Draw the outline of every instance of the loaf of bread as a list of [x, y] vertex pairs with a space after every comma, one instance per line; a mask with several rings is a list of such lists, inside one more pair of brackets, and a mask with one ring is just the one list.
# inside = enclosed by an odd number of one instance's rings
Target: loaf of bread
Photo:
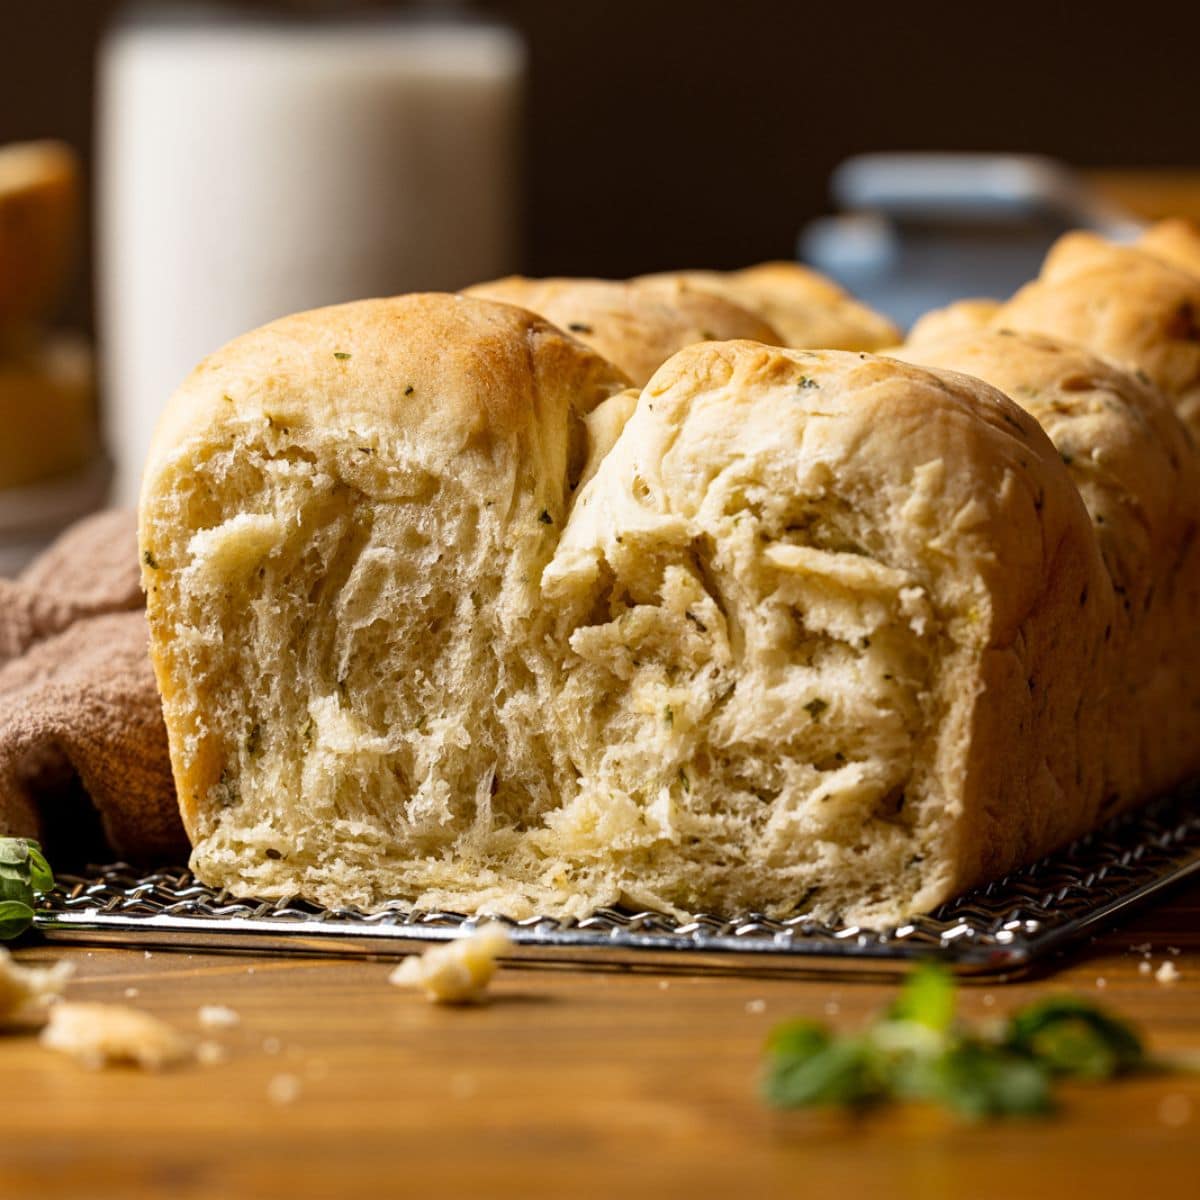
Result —
[[673, 279], [622, 282], [608, 280], [560, 278], [538, 279], [513, 276], [467, 288], [465, 294], [522, 307], [538, 314], [568, 332], [618, 366], [639, 387], [676, 351], [694, 342], [743, 338], [778, 345], [782, 337], [771, 325], [730, 300]]
[[889, 319], [863, 305], [826, 277], [795, 262], [768, 262], [733, 272], [682, 271], [642, 277], [646, 280], [676, 282], [723, 297], [759, 315], [779, 332], [785, 345], [794, 348], [818, 348], [873, 351], [896, 344], [901, 335]]
[[202, 364], [169, 404], [147, 466], [140, 510], [140, 541], [154, 659], [194, 869], [206, 882], [264, 896], [300, 894], [332, 906], [400, 899], [425, 908], [569, 916], [621, 901], [679, 912], [753, 910], [880, 922], [915, 913], [1064, 841], [1131, 797], [1112, 792], [1124, 769], [1107, 746], [1111, 708], [1106, 644], [1118, 619], [1116, 597], [1086, 509], [1056, 448], [1028, 414], [982, 381], [858, 353], [790, 351], [745, 341], [690, 345], [659, 370], [634, 401], [621, 374], [577, 340], [519, 309], [470, 297], [410, 296], [292, 316], [237, 340]]

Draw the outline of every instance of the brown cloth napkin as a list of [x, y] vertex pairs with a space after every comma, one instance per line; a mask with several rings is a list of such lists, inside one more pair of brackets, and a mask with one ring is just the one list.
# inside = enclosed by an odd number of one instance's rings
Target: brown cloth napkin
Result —
[[0, 580], [0, 834], [40, 837], [52, 858], [57, 850], [95, 856], [101, 834], [117, 856], [177, 863], [186, 857], [187, 843], [178, 814], [159, 699], [148, 656], [148, 636], [139, 581], [134, 514], [126, 511], [107, 511], [77, 522], [15, 580]]

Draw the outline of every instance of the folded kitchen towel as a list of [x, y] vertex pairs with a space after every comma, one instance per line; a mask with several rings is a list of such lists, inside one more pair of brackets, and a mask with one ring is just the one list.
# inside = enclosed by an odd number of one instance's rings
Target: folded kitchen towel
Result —
[[148, 656], [148, 638], [138, 577], [134, 514], [110, 510], [85, 519], [67, 531], [15, 580], [0, 580], [0, 834], [42, 837], [50, 852], [95, 854], [100, 834], [117, 855], [141, 860], [180, 861], [188, 849], [177, 809], [159, 701]]

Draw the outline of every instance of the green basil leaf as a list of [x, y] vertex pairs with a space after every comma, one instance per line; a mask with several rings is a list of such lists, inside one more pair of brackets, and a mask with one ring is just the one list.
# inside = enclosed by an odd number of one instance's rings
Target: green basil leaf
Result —
[[1049, 1072], [1039, 1063], [991, 1045], [975, 1041], [964, 1041], [946, 1054], [938, 1064], [935, 1072], [937, 1096], [944, 1104], [965, 1116], [976, 1119], [992, 1116], [1034, 1116], [1050, 1112], [1053, 1106]]
[[54, 877], [50, 866], [37, 842], [31, 841], [28, 843], [29, 857], [30, 879], [33, 890], [37, 893], [44, 893], [50, 891], [54, 886]]
[[1143, 1067], [1146, 1061], [1145, 1050], [1137, 1034], [1127, 1022], [1086, 1001], [1072, 996], [1049, 997], [1012, 1015], [1004, 1042], [1008, 1048], [1038, 1061], [1056, 1074], [1095, 1079], [1106, 1078]]
[[27, 862], [29, 855], [29, 843], [27, 839], [21, 838], [6, 838], [0, 837], [0, 864], [22, 866]]
[[28, 929], [33, 922], [34, 916], [33, 909], [28, 905], [16, 900], [2, 900], [0, 904], [0, 940], [10, 940], [17, 937]]
[[766, 1100], [779, 1107], [835, 1106], [862, 1107], [886, 1096], [886, 1081], [876, 1073], [868, 1046], [861, 1039], [842, 1038], [828, 1042], [810, 1054], [778, 1054], [770, 1061], [763, 1088]]

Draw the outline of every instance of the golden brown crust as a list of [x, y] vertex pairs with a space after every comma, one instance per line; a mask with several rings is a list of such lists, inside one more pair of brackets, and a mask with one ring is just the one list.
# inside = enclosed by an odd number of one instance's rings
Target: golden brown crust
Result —
[[[937, 342], [957, 335], [985, 329], [993, 319], [1001, 306], [1001, 302], [985, 298], [970, 298], [954, 302], [943, 308], [932, 310], [921, 316], [913, 325], [904, 344], [908, 347]], [[901, 354], [902, 359], [908, 355]]]
[[634, 281], [562, 278], [534, 279], [512, 276], [467, 288], [464, 294], [515, 305], [536, 313], [564, 329], [618, 366], [636, 384], [641, 387], [664, 361], [684, 346], [703, 341], [742, 338], [776, 344], [781, 341], [779, 333], [769, 324], [737, 304], [673, 280]]
[[899, 342], [901, 334], [888, 319], [866, 307], [824, 276], [795, 262], [775, 261], [731, 272], [689, 270], [656, 274], [642, 279], [675, 281], [724, 297], [755, 313], [779, 331], [784, 345], [799, 348], [875, 351]]
[[1018, 291], [993, 317], [991, 327], [1041, 333], [1083, 346], [1094, 353], [1142, 372], [1173, 401], [1177, 412], [1195, 435], [1200, 429], [1200, 279], [1136, 247], [1114, 245], [1091, 233], [1077, 232], [1061, 237], [1048, 255], [1039, 278]]
[[1200, 224], [1187, 219], [1176, 218], [1159, 221], [1143, 234], [1137, 243], [1138, 248], [1194, 275], [1200, 276]]

